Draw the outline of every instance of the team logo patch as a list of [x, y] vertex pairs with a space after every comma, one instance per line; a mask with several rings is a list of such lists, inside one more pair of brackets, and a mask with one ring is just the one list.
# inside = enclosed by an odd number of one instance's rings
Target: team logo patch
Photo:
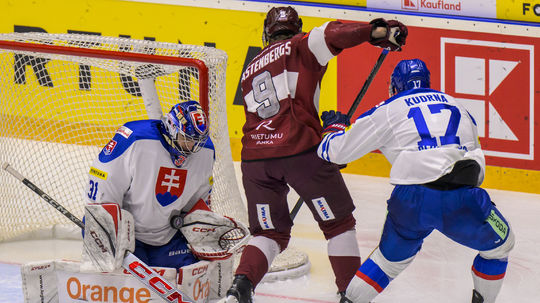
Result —
[[335, 217], [328, 204], [324, 197], [319, 197], [321, 198], [312, 199], [312, 202], [320, 217], [323, 221], [327, 221], [330, 220], [335, 219]]
[[112, 154], [113, 151], [117, 144], [118, 143], [114, 140], [110, 140], [107, 144], [103, 149], [103, 153], [106, 155], [108, 155]]
[[181, 169], [177, 169], [165, 167], [160, 167], [158, 175], [156, 182], [155, 191], [156, 198], [161, 206], [166, 206], [172, 203], [178, 199], [182, 195], [186, 182], [187, 170]]
[[268, 204], [257, 204], [256, 206], [259, 223], [262, 229], [264, 230], [275, 229], [271, 218], [270, 212], [270, 208]]
[[205, 117], [202, 113], [202, 111], [193, 111], [189, 113], [195, 127], [195, 130], [200, 134], [204, 134], [207, 128], [207, 125]]
[[125, 126], [121, 126], [117, 129], [116, 133], [119, 134], [125, 138], [128, 139], [129, 137], [133, 132], [132, 130]]

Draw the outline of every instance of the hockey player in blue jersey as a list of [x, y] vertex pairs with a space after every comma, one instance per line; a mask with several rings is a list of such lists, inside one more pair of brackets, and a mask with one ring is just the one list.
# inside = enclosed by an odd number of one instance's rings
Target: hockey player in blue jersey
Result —
[[[94, 268], [98, 271], [110, 272], [121, 267], [124, 251], [130, 251], [149, 266], [179, 270], [190, 268], [179, 274], [178, 286], [198, 302], [206, 302], [209, 297], [208, 285], [216, 281], [219, 288], [227, 289], [232, 282], [232, 259], [227, 263], [221, 262], [233, 254], [223, 243], [225, 234], [241, 225], [233, 219], [216, 214], [209, 209], [209, 202], [211, 193], [215, 152], [209, 133], [207, 116], [198, 102], [190, 100], [176, 104], [162, 119], [153, 119], [128, 122], [120, 127], [92, 164], [90, 169], [86, 197], [88, 202], [85, 211], [85, 232], [82, 268]], [[230, 267], [228, 273], [226, 267], [220, 267], [217, 278], [205, 276], [210, 264], [201, 260], [217, 261]], [[198, 289], [189, 283], [200, 283]], [[245, 238], [249, 233], [243, 226]], [[109, 245], [110, 239], [115, 243]]]
[[474, 118], [451, 96], [430, 88], [430, 73], [424, 62], [418, 59], [400, 61], [391, 75], [390, 98], [362, 115], [351, 125], [346, 115], [332, 111], [322, 113], [324, 138], [318, 149], [319, 156], [327, 161], [344, 164], [359, 158], [371, 151], [379, 149], [391, 164], [390, 181], [395, 187], [387, 203], [388, 212], [378, 247], [360, 267], [347, 288], [346, 295], [351, 302], [358, 303], [369, 302], [385, 289], [391, 281], [411, 263], [421, 248], [424, 239], [435, 229], [460, 244], [479, 251], [472, 263], [472, 273], [474, 285], [472, 303], [493, 303], [502, 285], [508, 262], [508, 256], [514, 245], [515, 239], [510, 225], [496, 207], [485, 190], [478, 187], [484, 181], [485, 159], [478, 140], [477, 127]]

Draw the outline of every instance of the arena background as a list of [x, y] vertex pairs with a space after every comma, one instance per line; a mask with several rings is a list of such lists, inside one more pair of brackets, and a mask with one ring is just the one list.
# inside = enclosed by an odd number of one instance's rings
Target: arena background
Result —
[[[535, 193], [540, 193], [540, 143], [539, 115], [540, 71], [538, 62], [540, 45], [540, 5], [537, 1], [467, 0], [412, 0], [316, 1], [150, 0], [145, 1], [97, 0], [76, 1], [58, 0], [37, 1], [33, 0], [8, 0], [0, 2], [0, 31], [5, 33], [35, 31], [54, 33], [83, 33], [107, 36], [119, 36], [168, 42], [213, 46], [226, 51], [229, 57], [227, 71], [227, 113], [234, 160], [238, 162], [244, 115], [239, 89], [240, 75], [244, 67], [262, 46], [261, 37], [262, 24], [269, 7], [280, 5], [293, 5], [302, 17], [305, 31], [331, 20], [366, 22], [378, 17], [390, 19], [397, 18], [409, 26], [410, 34], [403, 52], [391, 53], [384, 63], [354, 116], [387, 98], [388, 79], [392, 69], [399, 60], [417, 57], [427, 62], [432, 74], [432, 88], [443, 90], [461, 99], [479, 122], [482, 145], [486, 151], [488, 168], [484, 187]], [[338, 109], [346, 112], [366, 78], [381, 50], [366, 44], [346, 51], [338, 58], [331, 61], [322, 85], [320, 110]], [[349, 165], [343, 172], [387, 177], [391, 166], [380, 153], [374, 152]]]

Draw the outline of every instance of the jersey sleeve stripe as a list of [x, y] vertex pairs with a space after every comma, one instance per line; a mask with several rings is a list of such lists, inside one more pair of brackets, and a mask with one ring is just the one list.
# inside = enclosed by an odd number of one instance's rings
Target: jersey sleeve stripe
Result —
[[336, 137], [341, 136], [346, 133], [344, 131], [340, 131], [330, 134], [329, 134], [323, 139], [322, 144], [321, 142], [322, 148], [321, 155], [323, 159], [330, 162], [336, 162], [336, 160], [335, 159], [331, 161], [330, 158], [329, 149], [330, 141], [334, 139]]
[[327, 22], [321, 26], [313, 28], [310, 33], [308, 39], [308, 46], [320, 65], [323, 66], [327, 65], [328, 63], [334, 56], [331, 52], [326, 43], [324, 32], [329, 22]]

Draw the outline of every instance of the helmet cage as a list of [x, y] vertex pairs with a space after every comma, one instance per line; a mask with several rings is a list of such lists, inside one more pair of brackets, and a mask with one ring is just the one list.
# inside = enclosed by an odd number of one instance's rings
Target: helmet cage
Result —
[[269, 44], [272, 38], [280, 34], [289, 34], [294, 35], [300, 33], [302, 30], [302, 21], [298, 14], [294, 8], [290, 6], [286, 7], [274, 7], [268, 12], [264, 22], [263, 39], [263, 43], [265, 46]]
[[412, 59], [410, 60], [401, 60], [396, 66], [391, 76], [389, 91], [390, 96], [401, 92], [407, 90], [418, 88], [430, 88], [430, 73], [425, 63], [419, 59]]
[[208, 121], [202, 108], [198, 102], [194, 101], [187, 101], [174, 105], [169, 113], [163, 117], [163, 121], [168, 139], [171, 139], [168, 143], [172, 146], [171, 154], [175, 156], [183, 155], [184, 156], [197, 152], [204, 146], [208, 138]]

